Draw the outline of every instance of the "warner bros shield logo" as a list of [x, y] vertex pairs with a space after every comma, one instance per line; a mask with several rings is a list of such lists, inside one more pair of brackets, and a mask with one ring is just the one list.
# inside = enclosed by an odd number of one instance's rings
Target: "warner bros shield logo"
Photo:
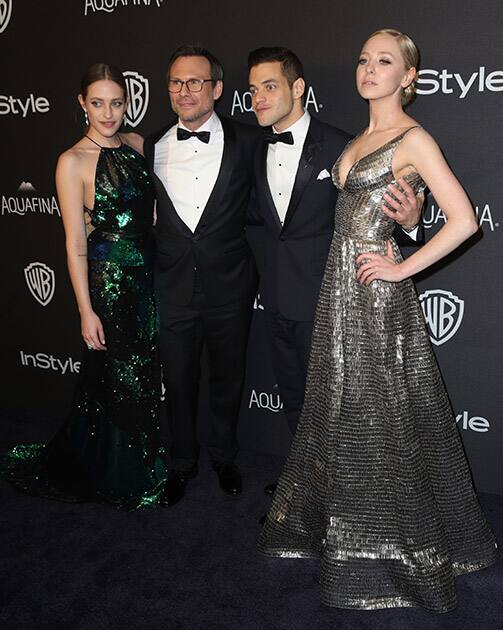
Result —
[[464, 310], [464, 301], [459, 298], [451, 292], [439, 289], [428, 290], [420, 295], [420, 299], [423, 311], [429, 330], [432, 343], [439, 346], [451, 339], [458, 330], [463, 318]]
[[12, 11], [12, 0], [0, 0], [0, 33], [3, 33], [7, 27], [10, 20], [11, 15]]
[[149, 84], [148, 80], [138, 73], [133, 71], [127, 71], [123, 73], [126, 82], [129, 98], [129, 102], [125, 117], [125, 123], [135, 128], [141, 122], [147, 110], [149, 99]]
[[42, 262], [34, 262], [27, 266], [24, 270], [25, 277], [27, 285], [33, 297], [43, 306], [47, 306], [53, 297], [55, 289], [55, 274], [53, 270]]

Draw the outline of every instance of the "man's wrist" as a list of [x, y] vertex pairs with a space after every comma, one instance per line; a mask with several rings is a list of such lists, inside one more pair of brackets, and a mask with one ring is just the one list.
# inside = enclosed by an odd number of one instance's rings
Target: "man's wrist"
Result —
[[419, 222], [418, 222], [411, 226], [401, 225], [401, 227], [406, 233], [410, 233], [417, 229], [419, 226]]

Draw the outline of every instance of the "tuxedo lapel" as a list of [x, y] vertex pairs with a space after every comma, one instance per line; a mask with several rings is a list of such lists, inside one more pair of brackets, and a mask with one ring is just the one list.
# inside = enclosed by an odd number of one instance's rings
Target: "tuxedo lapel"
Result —
[[236, 148], [236, 137], [234, 128], [232, 124], [224, 118], [220, 118], [224, 134], [224, 144], [222, 158], [219, 171], [214, 186], [195, 230], [196, 234], [205, 228], [213, 213], [217, 211], [221, 204], [221, 201], [227, 190], [235, 162]]
[[259, 148], [257, 155], [258, 163], [256, 171], [257, 173], [257, 183], [260, 190], [262, 190], [270, 211], [276, 223], [279, 230], [281, 230], [281, 222], [274, 202], [267, 177], [267, 157], [269, 145], [265, 140]]
[[283, 225], [283, 230], [285, 230], [292, 219], [298, 207], [300, 200], [309, 181], [313, 173], [315, 159], [321, 148], [321, 142], [316, 131], [316, 123], [313, 124], [313, 119], [311, 119], [309, 129], [304, 144], [290, 200]]

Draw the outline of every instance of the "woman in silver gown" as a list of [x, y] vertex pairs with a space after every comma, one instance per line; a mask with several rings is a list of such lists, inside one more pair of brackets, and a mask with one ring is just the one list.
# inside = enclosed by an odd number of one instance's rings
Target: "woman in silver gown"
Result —
[[[411, 276], [444, 257], [478, 229], [471, 205], [433, 140], [402, 108], [413, 96], [419, 51], [407, 35], [387, 29], [373, 34], [363, 46], [356, 73], [358, 91], [370, 103], [370, 126], [348, 144], [332, 169], [333, 183], [340, 189], [335, 218], [335, 230], [321, 289], [315, 321], [304, 406], [298, 429], [259, 541], [259, 550], [272, 557], [321, 557], [321, 601], [328, 606], [370, 609], [418, 605], [438, 613], [456, 606], [455, 576], [488, 566], [497, 559], [497, 544], [478, 503], [454, 417], [437, 365]], [[404, 261], [391, 237], [394, 221], [380, 209], [389, 183], [405, 179], [416, 192], [427, 185], [449, 220], [429, 242]]]

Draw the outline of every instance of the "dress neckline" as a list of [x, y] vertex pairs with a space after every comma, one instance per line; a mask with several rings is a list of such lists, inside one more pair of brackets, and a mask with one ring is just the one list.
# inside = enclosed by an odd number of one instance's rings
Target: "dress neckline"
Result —
[[[364, 155], [354, 162], [348, 171], [345, 178], [344, 185], [341, 185], [341, 190], [345, 188], [348, 178], [357, 165], [364, 160], [372, 156], [394, 142], [400, 139], [410, 130], [415, 128], [419, 128], [419, 125], [415, 125], [406, 129], [392, 138], [375, 149]], [[352, 143], [364, 133], [364, 129], [348, 143], [338, 160], [337, 177], [338, 175], [339, 184], [341, 184], [340, 173], [340, 161], [347, 150]]]
[[85, 134], [85, 138], [86, 137], [97, 146], [102, 150], [115, 150], [123, 148], [125, 144], [122, 140], [121, 136], [118, 133], [117, 135], [119, 139], [120, 143], [120, 145], [116, 147], [106, 147], [101, 145], [90, 137], [88, 134]]

